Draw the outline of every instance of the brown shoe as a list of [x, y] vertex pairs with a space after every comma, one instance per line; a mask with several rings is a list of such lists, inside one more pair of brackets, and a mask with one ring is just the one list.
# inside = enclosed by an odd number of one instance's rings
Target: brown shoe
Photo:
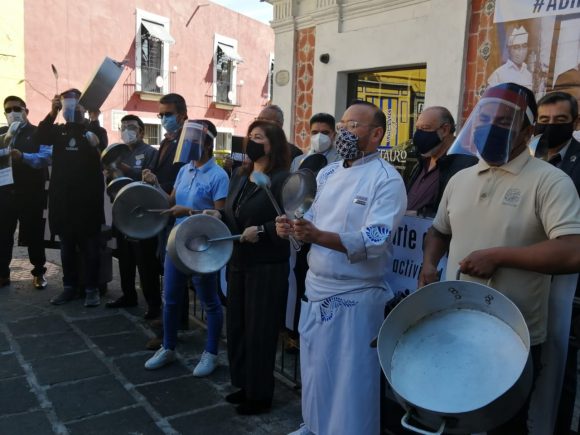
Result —
[[47, 280], [46, 280], [44, 275], [33, 276], [33, 284], [36, 289], [41, 290], [45, 289], [47, 286]]
[[146, 349], [151, 350], [158, 350], [161, 346], [163, 342], [162, 338], [156, 337], [155, 337], [151, 339], [146, 343]]

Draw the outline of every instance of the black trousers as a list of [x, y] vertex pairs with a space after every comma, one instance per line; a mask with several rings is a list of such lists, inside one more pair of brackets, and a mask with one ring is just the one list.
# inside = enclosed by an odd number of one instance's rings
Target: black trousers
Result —
[[[63, 271], [63, 286], [66, 287], [78, 288], [80, 284], [80, 275], [79, 267], [82, 267], [84, 274], [84, 281], [85, 289], [98, 289], [99, 285], [100, 257], [100, 241], [101, 235], [98, 233], [94, 235], [87, 235], [69, 234], [59, 235], [61, 248], [61, 259]], [[79, 265], [79, 257], [82, 263]]]
[[124, 296], [129, 300], [137, 301], [137, 294], [135, 286], [136, 274], [136, 269], [138, 270], [143, 294], [150, 311], [161, 312], [161, 297], [160, 280], [161, 268], [157, 254], [157, 237], [143, 240], [129, 240], [122, 234], [116, 231], [118, 257], [122, 291]]
[[33, 266], [32, 275], [36, 276], [44, 274], [46, 270], [45, 266], [46, 260], [44, 246], [44, 228], [43, 211], [46, 201], [44, 194], [39, 193], [24, 195], [8, 192], [0, 192], [0, 277], [8, 278], [10, 274], [9, 266], [12, 259], [12, 254], [14, 243], [14, 234], [19, 223], [19, 241], [28, 247], [29, 260]]
[[274, 378], [273, 374], [279, 331], [283, 324], [288, 288], [289, 262], [270, 264], [262, 264], [240, 270], [230, 265], [228, 272], [227, 339], [228, 354], [232, 385], [245, 390], [247, 399], [256, 400], [271, 400], [274, 392]]

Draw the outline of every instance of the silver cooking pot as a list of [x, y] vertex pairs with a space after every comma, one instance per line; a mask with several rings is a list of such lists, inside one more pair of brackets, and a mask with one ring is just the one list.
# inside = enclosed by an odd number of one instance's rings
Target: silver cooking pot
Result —
[[114, 200], [112, 209], [113, 221], [114, 226], [124, 234], [131, 238], [140, 240], [154, 237], [165, 228], [169, 220], [169, 215], [161, 213], [169, 208], [169, 201], [167, 195], [154, 187], [143, 182], [136, 181], [126, 185], [119, 190]]
[[[404, 427], [418, 433], [426, 434], [486, 432], [506, 422], [525, 404], [532, 385], [533, 371], [530, 354], [530, 341], [528, 329], [523, 316], [514, 303], [498, 291], [479, 283], [463, 281], [435, 282], [418, 290], [401, 301], [389, 314], [382, 324], [378, 338], [378, 353], [381, 366], [397, 400], [407, 411], [401, 422]], [[435, 432], [418, 428], [411, 423], [412, 418]]]

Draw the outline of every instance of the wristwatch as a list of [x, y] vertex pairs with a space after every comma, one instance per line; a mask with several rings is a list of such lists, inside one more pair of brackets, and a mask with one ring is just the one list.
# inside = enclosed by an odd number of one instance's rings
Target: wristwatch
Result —
[[265, 229], [263, 225], [258, 225], [257, 228], [257, 233], [260, 240], [262, 238], [264, 233], [265, 233]]

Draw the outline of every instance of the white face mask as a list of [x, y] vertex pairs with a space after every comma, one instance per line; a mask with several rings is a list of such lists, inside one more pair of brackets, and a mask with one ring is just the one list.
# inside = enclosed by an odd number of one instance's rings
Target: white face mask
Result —
[[573, 132], [573, 137], [576, 141], [580, 141], [580, 130], [577, 130]]
[[127, 144], [131, 144], [135, 142], [137, 139], [137, 132], [132, 130], [126, 130], [122, 131], [121, 135], [123, 143]]
[[329, 136], [322, 133], [317, 133], [311, 137], [311, 150], [316, 153], [320, 153], [324, 152], [329, 149], [332, 144], [332, 142]]
[[24, 122], [23, 112], [13, 112], [15, 111], [6, 114], [6, 118], [8, 123], [8, 125], [10, 125], [15, 122]]

